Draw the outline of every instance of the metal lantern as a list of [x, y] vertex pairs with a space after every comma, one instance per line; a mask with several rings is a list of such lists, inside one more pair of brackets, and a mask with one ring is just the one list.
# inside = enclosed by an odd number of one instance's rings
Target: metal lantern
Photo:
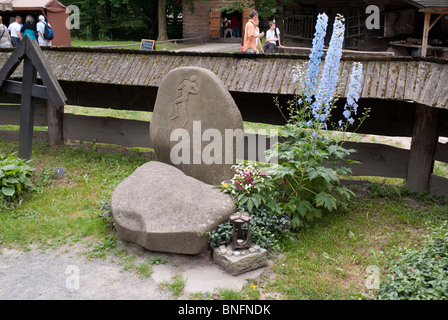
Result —
[[[238, 212], [229, 217], [231, 222], [232, 222], [233, 226], [232, 250], [246, 248], [251, 248], [250, 237], [250, 224], [251, 216], [246, 212], [242, 213]], [[242, 228], [244, 224], [247, 224], [247, 231], [245, 236]]]

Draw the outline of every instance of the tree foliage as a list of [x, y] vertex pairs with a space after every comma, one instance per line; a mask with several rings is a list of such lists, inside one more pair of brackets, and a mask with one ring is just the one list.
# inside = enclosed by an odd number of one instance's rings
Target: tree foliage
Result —
[[[72, 36], [90, 40], [139, 40], [143, 38], [157, 39], [159, 33], [158, 22], [158, 1], [140, 0], [64, 0], [60, 1], [65, 5], [76, 5], [80, 11], [81, 27], [77, 30], [72, 30]], [[172, 17], [167, 27], [168, 37], [181, 37], [182, 27], [178, 20], [179, 13], [182, 11], [181, 6], [181, 1], [177, 0], [166, 0], [166, 15]]]
[[282, 9], [280, 1], [276, 0], [239, 0], [224, 7], [222, 10], [228, 12], [243, 12], [244, 9], [255, 8], [258, 12], [261, 17], [268, 19], [277, 15], [275, 14]]

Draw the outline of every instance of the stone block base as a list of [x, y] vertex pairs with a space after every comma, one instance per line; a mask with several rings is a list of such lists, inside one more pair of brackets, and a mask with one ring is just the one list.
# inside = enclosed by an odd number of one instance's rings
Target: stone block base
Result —
[[267, 250], [258, 246], [254, 246], [249, 249], [237, 249], [232, 251], [230, 244], [229, 246], [221, 246], [213, 250], [213, 257], [215, 262], [226, 271], [234, 276], [266, 266], [267, 266]]

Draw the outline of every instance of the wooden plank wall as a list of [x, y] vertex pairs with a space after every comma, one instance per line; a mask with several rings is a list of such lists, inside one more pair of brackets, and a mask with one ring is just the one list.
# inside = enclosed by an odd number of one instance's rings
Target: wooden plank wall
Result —
[[225, 1], [217, 0], [210, 0], [206, 2], [199, 0], [194, 0], [194, 13], [189, 8], [189, 4], [183, 1], [183, 38], [189, 38], [201, 36], [208, 38], [209, 36], [209, 15], [210, 9], [218, 9], [222, 8], [231, 3], [235, 2], [237, 0], [229, 0]]
[[[64, 113], [62, 117], [63, 129], [63, 138], [69, 140], [95, 142], [130, 147], [152, 148], [149, 133], [150, 122], [105, 117], [83, 116]], [[409, 176], [410, 150], [392, 146], [376, 143], [347, 142], [344, 147], [356, 149], [356, 153], [352, 154], [350, 158], [359, 162], [351, 166], [354, 176], [376, 176], [407, 179]], [[267, 138], [264, 134], [247, 133], [246, 135], [243, 152], [238, 154], [240, 158], [265, 162], [264, 151], [272, 146], [277, 141]], [[11, 104], [9, 105], [0, 105], [0, 125], [19, 125], [20, 106]], [[437, 176], [431, 173], [428, 178], [429, 184], [428, 188], [431, 193], [448, 197], [448, 179]], [[36, 126], [48, 126], [47, 105], [41, 101], [36, 104]], [[448, 144], [437, 143], [435, 149], [434, 160], [448, 162]], [[18, 141], [18, 131], [8, 131], [2, 130], [0, 134], [0, 139], [12, 141]], [[49, 134], [45, 131], [35, 131], [34, 138], [38, 141], [49, 141]], [[404, 128], [402, 136], [410, 136], [408, 129]]]

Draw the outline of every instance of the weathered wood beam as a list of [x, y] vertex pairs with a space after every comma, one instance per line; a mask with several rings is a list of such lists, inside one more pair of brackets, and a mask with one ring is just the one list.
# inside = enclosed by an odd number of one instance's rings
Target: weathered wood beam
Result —
[[426, 57], [427, 53], [428, 43], [429, 32], [434, 26], [444, 15], [445, 14], [439, 14], [437, 18], [431, 23], [431, 12], [425, 12], [424, 26], [422, 44], [421, 53], [421, 57]]
[[47, 114], [48, 130], [49, 142], [50, 146], [60, 145], [64, 145], [63, 130], [63, 113], [64, 107], [58, 108], [49, 100], [47, 100]]
[[428, 38], [430, 27], [431, 12], [425, 12], [424, 26], [422, 42], [421, 55], [421, 57], [426, 57], [427, 53], [428, 42]]
[[444, 15], [445, 14], [443, 14], [439, 14], [439, 16], [430, 24], [429, 29], [430, 31], [434, 26]]
[[437, 108], [433, 108], [421, 105], [417, 105], [415, 121], [407, 174], [407, 188], [413, 192], [417, 192], [428, 191], [429, 185], [429, 180], [433, 170], [434, 164], [434, 158], [436, 147], [438, 140], [439, 111]]
[[430, 194], [444, 197], [445, 202], [448, 202], [448, 179], [443, 177], [437, 176], [433, 174], [431, 174], [429, 184], [429, 190]]
[[[19, 126], [20, 124], [21, 113], [21, 109], [20, 105], [0, 105], [0, 125], [12, 125]], [[47, 109], [46, 100], [35, 99], [34, 124], [34, 126], [48, 126], [47, 117]], [[20, 96], [19, 99], [20, 104]], [[45, 101], [45, 103], [41, 102]]]
[[33, 41], [26, 37], [27, 44], [26, 57], [31, 60], [34, 66], [38, 71], [43, 83], [48, 89], [47, 91], [49, 98], [57, 108], [59, 108], [65, 105], [67, 99], [64, 92], [60, 86], [58, 81], [56, 77], [52, 74], [52, 70], [51, 66], [46, 59], [37, 43]]
[[[6, 82], [5, 80], [3, 91], [8, 93], [17, 94], [21, 94], [22, 92], [22, 83], [18, 81], [8, 80]], [[32, 87], [32, 93], [31, 93], [33, 97], [44, 99], [49, 99], [46, 87], [41, 85], [34, 84]]]
[[33, 130], [34, 128], [34, 99], [32, 95], [32, 89], [34, 84], [35, 86], [37, 79], [37, 71], [31, 60], [25, 57], [23, 61], [24, 65], [23, 74], [22, 93], [21, 102], [21, 122], [20, 127], [19, 150], [18, 158], [27, 159], [31, 159], [32, 155]]

